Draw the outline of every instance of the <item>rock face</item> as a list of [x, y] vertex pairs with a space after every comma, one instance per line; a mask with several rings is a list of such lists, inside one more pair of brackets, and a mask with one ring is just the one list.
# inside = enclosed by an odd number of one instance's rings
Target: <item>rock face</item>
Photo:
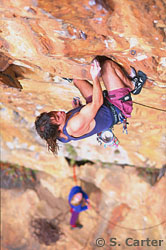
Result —
[[[43, 157], [51, 162], [54, 158], [47, 155], [33, 128], [33, 123], [36, 115], [45, 110], [60, 109], [68, 110], [71, 106], [72, 97], [79, 94], [75, 88], [61, 80], [60, 76], [84, 79], [90, 79], [89, 66], [92, 59], [97, 55], [104, 55], [113, 59], [124, 66], [129, 71], [130, 65], [145, 72], [149, 78], [141, 95], [134, 97], [134, 109], [129, 128], [129, 135], [122, 135], [122, 127], [116, 127], [115, 131], [121, 143], [116, 155], [112, 149], [105, 150], [97, 145], [95, 137], [78, 143], [82, 150], [77, 147], [77, 143], [72, 144], [77, 148], [78, 158], [98, 159], [104, 161], [121, 162], [139, 165], [156, 166], [160, 168], [165, 162], [166, 158], [165, 145], [166, 132], [165, 127], [166, 115], [164, 111], [166, 100], [165, 88], [166, 84], [166, 52], [165, 29], [165, 6], [163, 1], [145, 1], [141, 3], [137, 1], [92, 1], [83, 0], [82, 5], [76, 1], [16, 1], [1, 1], [1, 26], [0, 47], [1, 51], [0, 58], [0, 81], [11, 87], [24, 88], [20, 91], [0, 86], [4, 94], [2, 98], [2, 126], [2, 140], [4, 159], [22, 164], [26, 156], [30, 165], [34, 158], [37, 165], [43, 164]], [[17, 153], [23, 150], [24, 159]]]
[[1, 1], [1, 35], [1, 49], [9, 54], [13, 60], [27, 64], [35, 69], [37, 68], [58, 75], [63, 75], [75, 77], [88, 78], [89, 74], [87, 70], [88, 64], [95, 55], [104, 55], [113, 56], [128, 67], [131, 61], [136, 68], [141, 68], [146, 71], [152, 79], [160, 81], [165, 80], [165, 21], [165, 6], [163, 1], [150, 1], [146, 0], [143, 4], [138, 1], [104, 1], [91, 1], [83, 0], [81, 5], [76, 1], [65, 1], [59, 2], [50, 0], [46, 1], [41, 0], [37, 1], [24, 1], [18, 0], [17, 3]]
[[[7, 1], [0, 0], [0, 57], [1, 129], [1, 159], [34, 169], [41, 170], [57, 179], [55, 186], [53, 181], [49, 184], [44, 176], [42, 183], [58, 197], [66, 199], [67, 195], [63, 189], [71, 183], [72, 171], [65, 158], [66, 157], [76, 160], [92, 160], [96, 165], [83, 167], [78, 172], [80, 180], [90, 184], [84, 186], [88, 189], [94, 185], [97, 189], [91, 196], [95, 210], [86, 212], [83, 218], [85, 226], [83, 237], [79, 237], [79, 233], [73, 234], [67, 228], [69, 235], [69, 242], [74, 242], [71, 249], [95, 249], [95, 240], [101, 235], [108, 243], [110, 236], [119, 238], [122, 249], [125, 249], [124, 240], [127, 236], [142, 239], [142, 232], [134, 229], [150, 228], [145, 233], [145, 238], [164, 239], [165, 226], [151, 227], [165, 221], [164, 200], [165, 177], [153, 187], [139, 179], [134, 169], [118, 171], [115, 167], [110, 170], [97, 165], [96, 162], [113, 163], [151, 168], [160, 168], [166, 163], [166, 91], [166, 24], [165, 17], [166, 9], [164, 0], [153, 1], [109, 0], [58, 1], [28, 0]], [[123, 66], [130, 73], [130, 65], [145, 72], [148, 76], [148, 80], [141, 94], [133, 97], [134, 105], [132, 116], [129, 120], [128, 135], [122, 134], [122, 126], [115, 126], [115, 133], [121, 142], [118, 149], [104, 148], [97, 143], [96, 136], [80, 141], [60, 146], [59, 156], [55, 157], [48, 152], [45, 144], [36, 133], [34, 127], [35, 117], [42, 112], [57, 109], [70, 110], [73, 96], [80, 96], [77, 89], [70, 83], [63, 81], [61, 77], [66, 77], [91, 80], [89, 70], [92, 59], [98, 55], [107, 56]], [[39, 204], [39, 199], [32, 190], [24, 194], [18, 194], [27, 205], [30, 199], [36, 208]], [[10, 200], [13, 194], [5, 190], [3, 198], [11, 216], [17, 211], [18, 205], [14, 205], [14, 210], [10, 209]], [[21, 247], [25, 249], [28, 244], [28, 235], [18, 247], [16, 240], [22, 238], [22, 234], [14, 239], [12, 234], [9, 242], [16, 248]], [[15, 223], [17, 227], [23, 227], [23, 221], [16, 221], [6, 224], [4, 230], [13, 232]], [[26, 209], [22, 203], [22, 218], [26, 217], [27, 209], [31, 209], [31, 202]], [[56, 249], [70, 249], [69, 245], [63, 241]], [[4, 250], [10, 245], [6, 235], [4, 235]], [[45, 249], [38, 245], [34, 245], [36, 249]], [[137, 249], [148, 249], [137, 245]], [[115, 227], [119, 222], [121, 227]], [[88, 242], [90, 230], [92, 233]], [[68, 228], [67, 224], [63, 227]], [[15, 198], [17, 203], [17, 194]]]

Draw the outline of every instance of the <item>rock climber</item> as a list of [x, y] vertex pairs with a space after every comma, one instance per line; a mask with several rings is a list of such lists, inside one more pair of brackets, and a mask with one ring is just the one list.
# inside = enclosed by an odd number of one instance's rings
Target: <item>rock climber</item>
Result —
[[[86, 101], [86, 105], [81, 105], [78, 100], [75, 106], [75, 108], [67, 112], [61, 111], [57, 111], [43, 112], [36, 118], [35, 125], [37, 131], [41, 138], [46, 140], [49, 150], [56, 154], [58, 149], [58, 145], [57, 140], [66, 143], [72, 140], [79, 140], [91, 136], [111, 127], [119, 122], [120, 116], [126, 118], [131, 117], [132, 105], [131, 93], [135, 95], [140, 93], [147, 78], [145, 74], [141, 71], [136, 72], [136, 70], [131, 67], [133, 75], [131, 77], [127, 75], [120, 65], [112, 60], [108, 59], [101, 62], [95, 58], [91, 63], [90, 72], [93, 83], [93, 86], [89, 81], [74, 79], [73, 82], [80, 92]], [[100, 77], [101, 77], [105, 86], [105, 97], [103, 97], [103, 93], [100, 82]]]
[[70, 221], [71, 229], [77, 228], [81, 228], [83, 227], [78, 221], [78, 217], [80, 212], [84, 211], [90, 208], [89, 200], [88, 195], [84, 192], [80, 186], [74, 186], [71, 190], [68, 197], [69, 204], [71, 208], [70, 212], [72, 213]]

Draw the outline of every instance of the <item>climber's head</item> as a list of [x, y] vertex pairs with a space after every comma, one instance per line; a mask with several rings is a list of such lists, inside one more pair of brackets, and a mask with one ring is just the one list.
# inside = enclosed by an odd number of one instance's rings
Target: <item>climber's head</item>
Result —
[[72, 197], [71, 202], [72, 205], [77, 206], [82, 202], [83, 197], [82, 193], [78, 192], [80, 193], [77, 193]]
[[57, 139], [60, 137], [61, 133], [63, 133], [63, 128], [65, 124], [66, 118], [66, 113], [63, 111], [53, 111], [49, 112], [46, 112], [42, 113], [36, 118], [35, 125], [37, 131], [41, 138], [46, 140], [46, 141], [48, 145], [48, 149], [52, 151], [52, 152], [56, 154], [58, 149]]

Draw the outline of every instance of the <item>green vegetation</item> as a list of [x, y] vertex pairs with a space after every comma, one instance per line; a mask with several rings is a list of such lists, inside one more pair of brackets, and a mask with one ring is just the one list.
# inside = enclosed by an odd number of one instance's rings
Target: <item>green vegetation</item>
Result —
[[5, 189], [16, 188], [22, 188], [20, 187], [29, 188], [34, 188], [34, 187], [36, 183], [36, 171], [29, 168], [26, 168], [17, 164], [12, 164], [8, 162], [2, 162], [0, 160], [1, 183], [1, 188], [7, 188]]
[[72, 167], [75, 163], [77, 158], [77, 153], [73, 146], [69, 144], [67, 144], [66, 143], [65, 148], [68, 153], [68, 155], [70, 160], [70, 164]]
[[76, 160], [77, 156], [77, 153], [73, 146], [69, 144], [67, 144], [66, 143], [65, 148], [68, 153], [70, 158], [72, 158]]

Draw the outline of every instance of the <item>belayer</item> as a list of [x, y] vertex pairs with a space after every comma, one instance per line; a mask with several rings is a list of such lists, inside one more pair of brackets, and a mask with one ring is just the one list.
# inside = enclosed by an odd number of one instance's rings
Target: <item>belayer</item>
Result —
[[[119, 122], [125, 122], [127, 117], [131, 117], [132, 107], [132, 101], [131, 94], [136, 95], [140, 93], [147, 78], [145, 74], [141, 71], [136, 72], [134, 68], [132, 68], [133, 73], [133, 77], [129, 77], [119, 65], [112, 60], [105, 60], [101, 62], [95, 58], [91, 63], [90, 72], [93, 82], [93, 86], [89, 81], [83, 80], [73, 79], [73, 83], [79, 90], [86, 101], [86, 105], [79, 105], [78, 100], [75, 108], [67, 112], [61, 111], [57, 111], [43, 112], [36, 118], [35, 125], [37, 131], [41, 138], [46, 140], [48, 147], [53, 153], [57, 153], [58, 147], [57, 140], [66, 143], [72, 140], [79, 140], [97, 134], [110, 128]], [[104, 97], [99, 78], [101, 77], [105, 86]]]
[[78, 224], [78, 219], [79, 213], [86, 210], [90, 207], [89, 203], [89, 199], [87, 194], [84, 192], [80, 186], [74, 186], [71, 190], [68, 197], [69, 204], [71, 208], [70, 213], [71, 211], [71, 217], [70, 221], [71, 229], [76, 228], [81, 228], [83, 227], [79, 222]]

